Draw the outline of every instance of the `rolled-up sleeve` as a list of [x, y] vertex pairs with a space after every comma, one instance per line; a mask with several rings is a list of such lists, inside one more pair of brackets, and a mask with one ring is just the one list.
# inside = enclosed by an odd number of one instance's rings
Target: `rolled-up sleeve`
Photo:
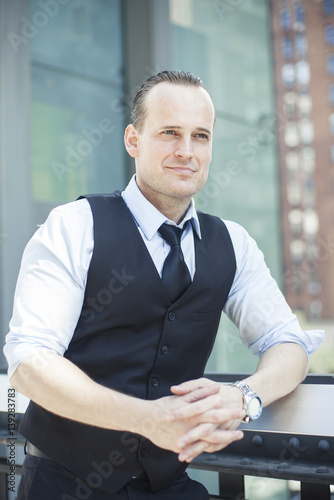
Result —
[[92, 221], [90, 209], [86, 200], [81, 200], [53, 210], [46, 221], [36, 232], [27, 245], [23, 255], [15, 292], [13, 314], [9, 326], [10, 330], [6, 337], [4, 351], [8, 364], [8, 372], [9, 378], [13, 375], [21, 361], [32, 354], [51, 351], [63, 355], [71, 340], [81, 311], [84, 296], [86, 279], [93, 248]]
[[235, 278], [225, 306], [224, 311], [239, 329], [240, 337], [244, 345], [255, 354], [260, 356], [268, 349], [278, 344], [289, 342], [297, 343], [302, 346], [309, 355], [320, 345], [324, 338], [324, 331], [320, 330], [303, 331], [295, 315], [291, 310], [277, 284], [265, 263], [263, 255], [253, 238], [238, 224], [229, 221], [225, 221], [231, 237], [235, 252], [237, 266]]

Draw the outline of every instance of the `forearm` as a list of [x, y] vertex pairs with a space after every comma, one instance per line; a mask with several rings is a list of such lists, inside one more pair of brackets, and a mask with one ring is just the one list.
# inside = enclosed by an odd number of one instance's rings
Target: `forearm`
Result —
[[289, 393], [296, 388], [298, 384], [302, 382], [306, 376], [308, 369], [308, 361], [306, 352], [302, 347], [294, 343], [282, 343], [267, 350], [262, 356], [255, 373], [245, 380], [249, 385], [261, 398], [263, 405], [265, 406], [282, 397]]
[[96, 383], [70, 361], [50, 351], [47, 355], [43, 354], [43, 361], [41, 365], [41, 355], [31, 356], [22, 361], [11, 379], [12, 386], [33, 401], [48, 410], [60, 416], [88, 424], [109, 429], [138, 432], [138, 422], [148, 417], [149, 411], [145, 401], [126, 395], [102, 386]]
[[[96, 383], [70, 361], [52, 352], [46, 354], [43, 350], [43, 363], [41, 363], [41, 353], [29, 357], [22, 361], [11, 379], [11, 383], [16, 390], [51, 412], [63, 417], [83, 423], [109, 429], [132, 432], [144, 436], [163, 448], [179, 453], [181, 449], [179, 441], [184, 434], [197, 427], [200, 422], [196, 419], [173, 422], [169, 420], [170, 413], [179, 406], [185, 404], [190, 404], [217, 392], [217, 387], [212, 386], [200, 388], [189, 395], [181, 396], [168, 396], [152, 401], [141, 400], [102, 386]], [[226, 410], [225, 418], [229, 420], [237, 417], [235, 410]], [[226, 441], [231, 442], [238, 435], [232, 432], [226, 435]]]

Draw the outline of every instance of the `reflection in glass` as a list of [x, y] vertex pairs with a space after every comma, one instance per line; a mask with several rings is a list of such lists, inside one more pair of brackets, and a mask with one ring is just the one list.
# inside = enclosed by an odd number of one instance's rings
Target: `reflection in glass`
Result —
[[303, 240], [299, 239], [295, 239], [291, 241], [289, 246], [290, 250], [291, 257], [293, 262], [297, 263], [301, 261], [303, 259], [305, 248], [305, 243]]
[[300, 139], [299, 130], [296, 122], [291, 121], [286, 124], [284, 132], [284, 138], [285, 144], [289, 147], [295, 147], [299, 145], [300, 141]]
[[286, 92], [283, 97], [283, 105], [285, 114], [288, 115], [292, 116], [295, 114], [296, 110], [297, 99], [297, 95], [295, 92], [289, 91], [291, 92]]
[[296, 58], [302, 58], [306, 55], [308, 47], [306, 35], [303, 33], [298, 33], [296, 34], [295, 43], [295, 50]]
[[288, 217], [289, 224], [291, 233], [295, 236], [295, 237], [300, 235], [302, 229], [303, 215], [301, 210], [299, 209], [294, 209], [289, 212]]
[[307, 93], [301, 93], [298, 98], [298, 105], [299, 109], [302, 114], [308, 114], [311, 112], [312, 108], [312, 100], [311, 96]]
[[334, 46], [334, 26], [332, 25], [326, 25], [325, 28], [325, 37], [326, 43], [330, 46]]
[[288, 88], [292, 88], [294, 84], [295, 78], [295, 68], [293, 64], [288, 63], [288, 64], [283, 65], [281, 72], [282, 76], [282, 80], [286, 87]]
[[310, 81], [310, 66], [308, 62], [303, 60], [304, 61], [299, 61], [296, 65], [296, 79], [298, 83], [302, 86], [308, 85]]
[[309, 209], [304, 212], [303, 221], [303, 230], [306, 237], [313, 237], [317, 234], [319, 227], [319, 220], [318, 215], [313, 209]]
[[329, 74], [334, 75], [334, 54], [331, 54], [327, 55], [327, 71]]
[[298, 126], [299, 126], [300, 136], [301, 139], [304, 144], [311, 144], [314, 138], [314, 126], [312, 121], [308, 119], [304, 119], [300, 120]]

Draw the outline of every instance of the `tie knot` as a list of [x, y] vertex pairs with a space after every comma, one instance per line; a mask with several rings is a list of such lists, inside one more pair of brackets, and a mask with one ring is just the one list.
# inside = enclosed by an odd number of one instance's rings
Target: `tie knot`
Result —
[[182, 234], [187, 224], [187, 223], [184, 225], [182, 229], [170, 224], [165, 223], [160, 226], [160, 227], [158, 231], [162, 238], [171, 246], [177, 245], [180, 246], [180, 242]]

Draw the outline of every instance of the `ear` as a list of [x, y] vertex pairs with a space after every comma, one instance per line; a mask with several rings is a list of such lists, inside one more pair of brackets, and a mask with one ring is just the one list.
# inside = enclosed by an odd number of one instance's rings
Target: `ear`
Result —
[[125, 131], [124, 138], [125, 147], [127, 151], [131, 157], [135, 158], [139, 156], [139, 135], [137, 129], [135, 128], [133, 124], [129, 124], [126, 129]]

